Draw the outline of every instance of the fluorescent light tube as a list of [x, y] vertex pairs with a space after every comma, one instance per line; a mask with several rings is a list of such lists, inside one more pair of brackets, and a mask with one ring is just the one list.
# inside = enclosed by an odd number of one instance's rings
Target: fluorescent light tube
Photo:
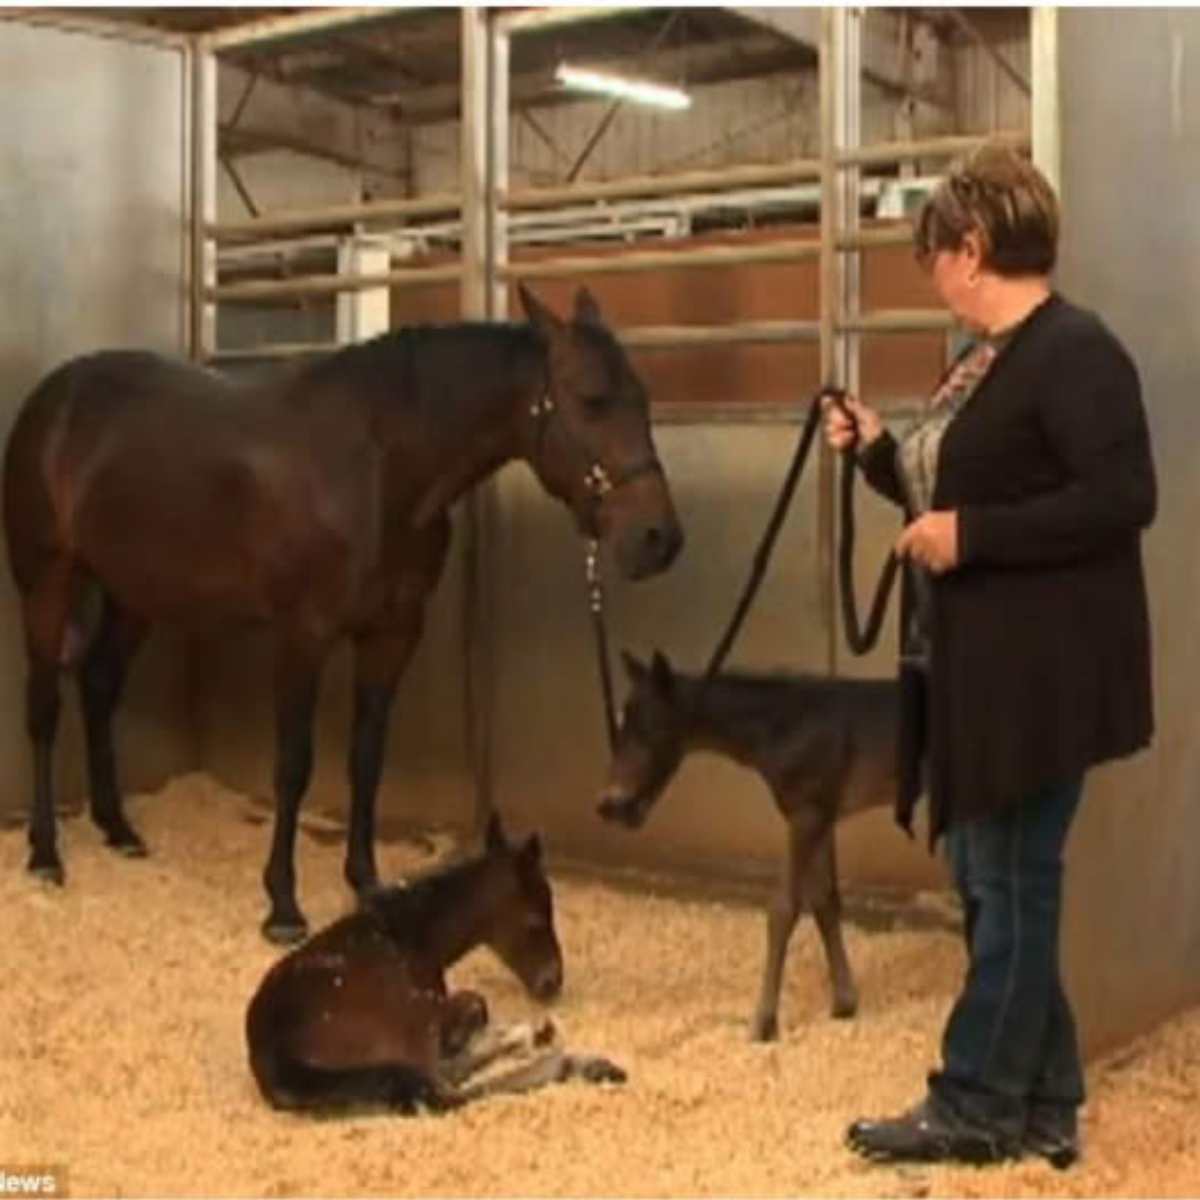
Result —
[[687, 109], [691, 104], [690, 96], [682, 90], [642, 81], [571, 66], [561, 63], [556, 70], [556, 79], [564, 85], [581, 90], [605, 94], [643, 104], [678, 110]]

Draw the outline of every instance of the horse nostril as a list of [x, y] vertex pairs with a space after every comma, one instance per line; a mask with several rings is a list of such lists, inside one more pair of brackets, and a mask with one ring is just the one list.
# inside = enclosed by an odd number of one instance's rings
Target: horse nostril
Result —
[[659, 563], [669, 563], [678, 552], [682, 544], [682, 533], [678, 526], [660, 526], [654, 525], [646, 528], [643, 534], [643, 545], [646, 553]]

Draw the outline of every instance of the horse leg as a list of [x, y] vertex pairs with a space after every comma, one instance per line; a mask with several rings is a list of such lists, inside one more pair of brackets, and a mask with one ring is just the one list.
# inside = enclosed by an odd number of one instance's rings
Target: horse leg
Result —
[[271, 851], [262, 879], [272, 906], [261, 928], [268, 941], [285, 945], [305, 938], [309, 928], [296, 900], [294, 860], [295, 842], [300, 804], [310, 780], [313, 758], [313, 724], [325, 648], [309, 639], [283, 637], [277, 649], [275, 679], [276, 728], [275, 791], [276, 806]]
[[43, 568], [22, 598], [28, 666], [26, 689], [26, 722], [34, 753], [34, 793], [29, 826], [30, 857], [26, 868], [37, 877], [62, 885], [66, 878], [57, 847], [52, 772], [53, 748], [60, 716], [59, 671], [64, 639], [80, 578], [69, 561], [60, 558]]
[[443, 1058], [440, 1063], [440, 1071], [445, 1079], [456, 1086], [503, 1057], [527, 1056], [536, 1050], [545, 1049], [553, 1044], [557, 1036], [557, 1029], [549, 1019], [537, 1024], [523, 1022], [499, 1028], [489, 1027], [480, 1031], [460, 1050]]
[[414, 607], [400, 627], [360, 638], [356, 643], [354, 715], [348, 765], [351, 793], [350, 816], [344, 872], [346, 881], [360, 897], [368, 894], [379, 885], [374, 851], [375, 837], [375, 802], [385, 754], [388, 720], [397, 687], [418, 643], [423, 628], [423, 608]]
[[132, 658], [144, 640], [148, 627], [146, 623], [120, 608], [111, 596], [106, 596], [100, 628], [81, 665], [80, 689], [86, 736], [90, 793], [90, 808], [93, 821], [106, 836], [107, 844], [128, 857], [140, 857], [146, 854], [145, 844], [128, 822], [123, 812], [121, 794], [117, 783], [112, 736], [112, 718], [121, 696]]
[[591, 1083], [624, 1083], [628, 1077], [623, 1068], [602, 1056], [571, 1054], [555, 1048], [531, 1062], [461, 1089], [458, 1094], [462, 1102], [473, 1101], [501, 1094], [523, 1094], [557, 1083], [576, 1079]]
[[480, 993], [464, 989], [451, 994], [443, 1001], [440, 1028], [440, 1043], [441, 1053], [446, 1056], [453, 1056], [464, 1050], [475, 1036], [487, 1027], [489, 1019], [488, 1007], [485, 999]]
[[838, 887], [834, 830], [831, 826], [814, 857], [812, 879], [809, 889], [809, 903], [822, 940], [828, 968], [832, 999], [831, 1015], [838, 1019], [854, 1017], [858, 1006], [858, 992], [842, 936], [840, 891]]
[[820, 807], [806, 796], [788, 818], [788, 850], [778, 889], [767, 913], [767, 955], [751, 1031], [752, 1041], [772, 1041], [778, 1037], [778, 1004], [788, 943], [803, 908], [805, 890], [804, 879], [810, 859], [827, 824]]

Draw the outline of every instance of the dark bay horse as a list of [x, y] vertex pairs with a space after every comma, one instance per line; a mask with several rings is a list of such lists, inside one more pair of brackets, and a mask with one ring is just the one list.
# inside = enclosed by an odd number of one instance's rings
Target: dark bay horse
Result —
[[[521, 288], [529, 324], [470, 323], [406, 329], [323, 357], [268, 384], [237, 387], [211, 372], [146, 353], [108, 350], [71, 360], [45, 378], [23, 405], [12, 431], [4, 463], [4, 515], [10, 565], [20, 597], [28, 659], [27, 716], [35, 767], [29, 869], [61, 884], [50, 762], [59, 715], [59, 670], [78, 660], [93, 818], [115, 850], [140, 856], [146, 849], [121, 809], [110, 724], [132, 658], [153, 621], [197, 624], [246, 619], [270, 623], [276, 634], [275, 824], [264, 881], [271, 903], [263, 931], [275, 941], [296, 941], [308, 929], [295, 895], [294, 846], [298, 813], [312, 765], [312, 724], [323, 664], [336, 640], [349, 637], [356, 653], [346, 880], [361, 895], [375, 887], [374, 806], [392, 697], [421, 634], [425, 605], [441, 574], [451, 537], [448, 506], [507, 461], [525, 459], [545, 489], [570, 507], [582, 532], [611, 544], [621, 573], [632, 580], [666, 570], [682, 545], [682, 533], [652, 438], [646, 392], [588, 292], [580, 291], [572, 321], [564, 322]], [[79, 614], [98, 592], [101, 616], [94, 634], [83, 629]]]
[[[277, 962], [264, 977], [246, 1012], [246, 1034], [251, 1068], [263, 1096], [273, 1107], [328, 1114], [370, 1106], [407, 1114], [421, 1107], [440, 1112], [497, 1092], [524, 1091], [567, 1079], [622, 1082], [625, 1072], [604, 1058], [568, 1054], [552, 1046], [553, 1025], [490, 1032], [486, 1000], [475, 991], [449, 992], [444, 972], [476, 946], [488, 945], [538, 1001], [556, 999], [563, 985], [563, 960], [554, 925], [553, 902], [536, 834], [518, 847], [508, 845], [497, 818], [491, 818], [484, 854], [438, 870], [405, 886], [381, 889], [364, 899], [358, 912], [340, 919]], [[467, 1086], [468, 1077], [506, 1053], [533, 1053], [541, 1046], [544, 1052], [513, 1071]]]
[[702, 688], [697, 677], [676, 673], [662, 653], [656, 653], [649, 668], [627, 654], [622, 657], [633, 687], [623, 707], [617, 747], [609, 767], [599, 812], [606, 819], [633, 828], [641, 826], [687, 754], [699, 750], [723, 755], [759, 773], [788, 825], [788, 852], [778, 892], [768, 912], [768, 940], [766, 962], [751, 1030], [754, 1040], [773, 1040], [778, 1034], [778, 1002], [788, 942], [806, 902], [811, 909], [824, 945], [836, 1017], [850, 1017], [857, 1011], [857, 989], [842, 937], [834, 832], [837, 821], [851, 813], [894, 803], [899, 686], [893, 681], [790, 674], [769, 675], [719, 674]]

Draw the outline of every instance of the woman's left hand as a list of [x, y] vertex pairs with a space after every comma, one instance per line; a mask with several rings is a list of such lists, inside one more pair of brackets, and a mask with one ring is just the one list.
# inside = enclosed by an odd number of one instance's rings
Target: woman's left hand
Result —
[[898, 557], [908, 557], [937, 575], [958, 565], [958, 520], [956, 511], [931, 511], [920, 516], [904, 529], [896, 543], [895, 550]]

